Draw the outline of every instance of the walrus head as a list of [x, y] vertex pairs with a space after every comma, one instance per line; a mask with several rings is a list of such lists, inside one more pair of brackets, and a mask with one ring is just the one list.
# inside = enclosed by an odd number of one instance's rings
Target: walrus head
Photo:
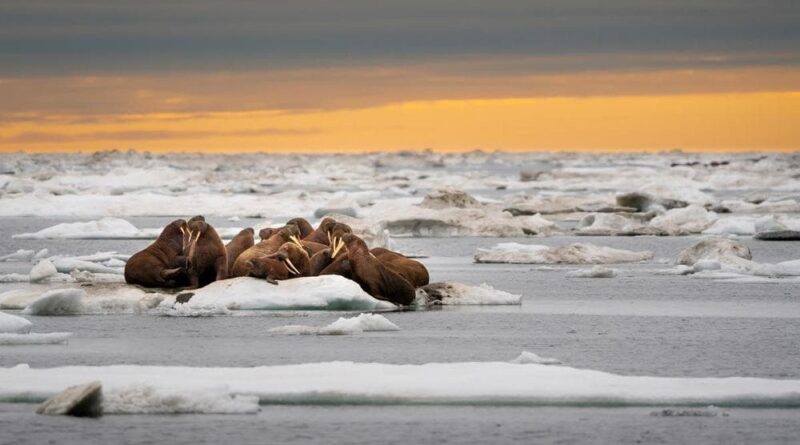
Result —
[[274, 233], [276, 233], [278, 229], [272, 228], [264, 228], [259, 231], [259, 236], [262, 241], [269, 239]]
[[344, 234], [348, 233], [352, 233], [352, 229], [349, 225], [342, 223], [337, 222], [330, 226], [330, 230], [327, 232], [329, 244], [333, 248], [333, 240], [336, 238], [341, 238]]
[[287, 221], [286, 225], [293, 225], [297, 226], [300, 232], [298, 236], [303, 239], [313, 232], [313, 228], [309, 222], [303, 218], [294, 218], [288, 221]]
[[351, 233], [345, 233], [341, 239], [345, 246], [348, 252], [355, 252], [364, 251], [369, 253], [369, 249], [366, 243], [362, 239], [355, 235]]
[[289, 278], [289, 272], [286, 265], [272, 256], [263, 256], [248, 260], [246, 263], [248, 270], [248, 276], [259, 278], [264, 278], [272, 284], [277, 284], [277, 280], [284, 280]]
[[272, 256], [285, 264], [291, 275], [298, 276], [302, 276], [307, 275], [310, 263], [310, 258], [308, 252], [304, 247], [293, 242], [283, 244], [280, 249], [274, 254]]

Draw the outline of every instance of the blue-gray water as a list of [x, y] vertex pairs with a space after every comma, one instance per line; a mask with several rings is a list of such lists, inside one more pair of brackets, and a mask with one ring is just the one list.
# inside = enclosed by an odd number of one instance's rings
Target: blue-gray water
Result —
[[[67, 345], [0, 347], [0, 367], [28, 363], [35, 368], [68, 365], [146, 364], [208, 366], [249, 366], [341, 360], [405, 363], [510, 360], [524, 350], [559, 359], [568, 365], [631, 375], [800, 378], [800, 284], [777, 280], [769, 283], [734, 284], [682, 276], [655, 275], [649, 270], [670, 268], [664, 263], [697, 239], [690, 237], [555, 237], [514, 240], [475, 238], [398, 239], [400, 250], [425, 253], [433, 280], [450, 280], [476, 284], [485, 282], [497, 288], [524, 295], [523, 306], [443, 308], [436, 310], [384, 314], [403, 330], [344, 336], [287, 336], [267, 332], [270, 328], [289, 324], [324, 325], [344, 314], [324, 312], [267, 312], [208, 318], [173, 318], [145, 315], [58, 317], [30, 317], [37, 332], [66, 331], [75, 333]], [[167, 443], [262, 443], [267, 442], [320, 443], [793, 443], [800, 427], [798, 410], [727, 410], [729, 416], [701, 417], [653, 417], [651, 408], [453, 407], [436, 406], [330, 407], [267, 406], [257, 415], [110, 416], [96, 421], [33, 415], [34, 405], [0, 405], [0, 443]], [[578, 266], [559, 266], [547, 271], [533, 265], [476, 265], [469, 260], [477, 247], [488, 247], [500, 241], [518, 241], [550, 245], [581, 242], [655, 252], [655, 260], [643, 264], [611, 266], [620, 272], [612, 279], [566, 278], [566, 271]], [[46, 219], [12, 218], [0, 220], [0, 253], [46, 247], [54, 254], [82, 254], [108, 250], [131, 253], [149, 242], [138, 240], [12, 240], [10, 234], [38, 230], [60, 221]], [[799, 243], [770, 243], [744, 239], [758, 262], [775, 262], [800, 258]], [[29, 264], [0, 263], [0, 273], [27, 272]], [[162, 218], [131, 218], [138, 227], [154, 227], [165, 223]], [[247, 221], [238, 222], [212, 221], [221, 226], [245, 225]], [[25, 284], [4, 284], [0, 289], [20, 287]]]

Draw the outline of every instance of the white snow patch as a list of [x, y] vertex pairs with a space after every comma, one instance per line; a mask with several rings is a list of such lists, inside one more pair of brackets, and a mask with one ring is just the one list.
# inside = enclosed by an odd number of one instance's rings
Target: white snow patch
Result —
[[342, 317], [328, 325], [321, 327], [298, 325], [289, 325], [270, 329], [269, 332], [293, 335], [342, 335], [378, 331], [400, 331], [399, 327], [381, 315], [365, 313], [357, 316], [348, 318]]
[[699, 233], [705, 230], [718, 218], [715, 212], [709, 212], [704, 208], [697, 205], [689, 205], [688, 207], [672, 209], [661, 215], [657, 216], [650, 221], [649, 226], [664, 231], [672, 235]]
[[644, 261], [653, 258], [653, 253], [649, 251], [631, 251], [584, 243], [575, 243], [563, 246], [530, 245], [515, 243], [500, 243], [489, 249], [479, 248], [474, 256], [475, 262], [480, 263], [546, 264], [603, 264]]

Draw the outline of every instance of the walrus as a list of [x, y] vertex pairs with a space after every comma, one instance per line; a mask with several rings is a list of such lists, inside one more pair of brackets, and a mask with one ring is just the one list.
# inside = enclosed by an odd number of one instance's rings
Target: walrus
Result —
[[294, 218], [287, 221], [286, 225], [293, 224], [297, 226], [300, 231], [300, 235], [298, 237], [301, 239], [303, 239], [310, 235], [314, 230], [314, 229], [308, 221], [303, 218]]
[[264, 228], [259, 231], [259, 236], [262, 241], [269, 239], [271, 236], [279, 230], [279, 228]]
[[228, 269], [227, 254], [225, 246], [214, 228], [203, 219], [192, 218], [187, 224], [187, 229], [190, 233], [190, 242], [186, 257], [186, 267], [190, 287], [195, 288], [204, 286], [218, 280], [222, 280], [228, 278]]
[[341, 259], [347, 255], [344, 248], [344, 244], [339, 238], [334, 239], [332, 247], [326, 247], [314, 253], [310, 259], [309, 274], [312, 276], [331, 274], [343, 275], [349, 277], [349, 263], [345, 271], [344, 265]]
[[269, 282], [277, 285], [277, 281], [309, 275], [309, 257], [307, 251], [301, 246], [299, 246], [295, 243], [285, 243], [278, 251], [272, 254], [247, 260], [246, 265], [249, 270], [249, 276], [264, 278]]
[[227, 264], [229, 273], [233, 269], [233, 265], [236, 259], [240, 254], [254, 245], [254, 228], [246, 228], [239, 232], [225, 247], [227, 255]]
[[421, 263], [415, 260], [408, 258], [403, 255], [384, 248], [373, 248], [370, 252], [387, 267], [400, 275], [416, 287], [420, 287], [429, 284], [429, 274], [425, 266]]
[[413, 285], [399, 274], [391, 270], [373, 255], [364, 241], [360, 238], [351, 233], [343, 236], [342, 240], [346, 246], [349, 265], [352, 273], [352, 279], [358, 283], [363, 290], [377, 299], [384, 300], [400, 305], [409, 305], [415, 301], [415, 289]]
[[178, 219], [167, 225], [162, 231], [157, 239], [143, 250], [132, 255], [125, 265], [124, 272], [125, 281], [129, 284], [134, 284], [146, 287], [164, 287], [168, 288], [185, 286], [188, 282], [185, 268], [186, 258], [184, 254], [184, 235], [188, 226], [185, 220]]
[[[247, 261], [273, 254], [284, 244], [291, 241], [291, 237], [295, 237], [299, 235], [299, 230], [297, 226], [293, 225], [288, 225], [275, 231], [270, 237], [257, 243], [240, 254], [234, 262], [232, 271], [228, 274], [232, 277], [250, 276], [250, 268], [247, 264]], [[263, 279], [263, 276], [258, 277]]]
[[332, 218], [326, 216], [320, 223], [316, 229], [307, 236], [302, 239], [305, 241], [309, 241], [321, 244], [330, 245], [329, 233], [333, 227], [337, 222]]

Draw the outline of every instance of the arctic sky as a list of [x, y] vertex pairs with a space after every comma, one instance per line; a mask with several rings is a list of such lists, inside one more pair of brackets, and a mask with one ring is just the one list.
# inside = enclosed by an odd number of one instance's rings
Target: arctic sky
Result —
[[800, 145], [800, 2], [793, 0], [760, 1], [569, 0], [459, 1], [167, 1], [6, 1], [0, 3], [0, 151], [68, 151], [129, 148], [159, 151], [346, 151], [415, 149], [460, 150], [482, 149], [529, 150], [795, 150]]

